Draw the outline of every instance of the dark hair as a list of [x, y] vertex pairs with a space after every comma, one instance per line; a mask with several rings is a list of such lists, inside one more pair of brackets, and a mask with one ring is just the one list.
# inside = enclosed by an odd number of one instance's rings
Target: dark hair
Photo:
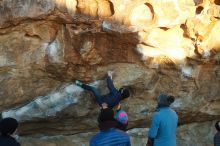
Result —
[[114, 121], [114, 111], [112, 109], [108, 108], [104, 109], [101, 109], [100, 113], [98, 117], [98, 122], [113, 121]]
[[169, 94], [167, 101], [171, 104], [174, 102], [175, 98], [174, 96], [170, 95]]
[[220, 131], [220, 128], [219, 123], [220, 121], [217, 121], [215, 124], [215, 127], [217, 131]]
[[162, 93], [157, 97], [158, 107], [168, 107], [174, 102], [175, 98], [174, 96], [166, 94], [167, 93]]
[[10, 135], [14, 133], [18, 126], [18, 123], [16, 119], [8, 117], [9, 118], [5, 118], [0, 121], [0, 131], [2, 135]]
[[120, 88], [119, 91], [121, 95], [121, 99], [124, 99], [129, 97], [130, 95], [130, 93], [128, 89], [126, 88]]

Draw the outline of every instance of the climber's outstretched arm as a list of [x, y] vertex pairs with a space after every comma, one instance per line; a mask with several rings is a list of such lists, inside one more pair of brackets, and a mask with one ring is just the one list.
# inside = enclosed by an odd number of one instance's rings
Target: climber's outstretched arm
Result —
[[115, 87], [112, 80], [112, 74], [113, 72], [112, 71], [108, 71], [107, 82], [107, 86], [110, 92], [115, 93], [118, 91]]

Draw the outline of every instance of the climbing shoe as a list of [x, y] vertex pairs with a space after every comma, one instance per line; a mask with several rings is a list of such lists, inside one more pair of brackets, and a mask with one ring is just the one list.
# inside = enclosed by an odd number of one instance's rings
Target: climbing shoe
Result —
[[83, 83], [81, 81], [77, 80], [75, 82], [76, 85], [82, 87]]

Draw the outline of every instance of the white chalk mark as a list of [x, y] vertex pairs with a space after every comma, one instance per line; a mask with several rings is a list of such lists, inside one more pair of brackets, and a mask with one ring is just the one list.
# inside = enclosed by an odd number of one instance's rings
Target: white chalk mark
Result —
[[79, 99], [80, 94], [82, 94], [83, 89], [73, 84], [72, 84], [70, 85], [69, 85], [62, 87], [59, 91], [53, 92], [45, 96], [42, 96], [38, 97], [33, 101], [22, 107], [16, 109], [12, 109], [7, 111], [3, 111], [2, 114], [2, 116], [3, 118], [8, 117], [13, 117], [19, 121], [26, 121], [30, 120], [34, 118], [42, 118], [46, 117], [55, 116], [57, 112], [59, 112], [61, 111], [70, 105], [78, 102], [78, 97]]

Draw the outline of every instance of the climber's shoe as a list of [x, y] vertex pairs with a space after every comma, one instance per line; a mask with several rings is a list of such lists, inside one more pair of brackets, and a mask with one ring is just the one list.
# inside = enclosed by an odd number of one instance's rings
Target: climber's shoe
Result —
[[82, 87], [83, 83], [81, 81], [77, 80], [75, 82], [76, 85]]

